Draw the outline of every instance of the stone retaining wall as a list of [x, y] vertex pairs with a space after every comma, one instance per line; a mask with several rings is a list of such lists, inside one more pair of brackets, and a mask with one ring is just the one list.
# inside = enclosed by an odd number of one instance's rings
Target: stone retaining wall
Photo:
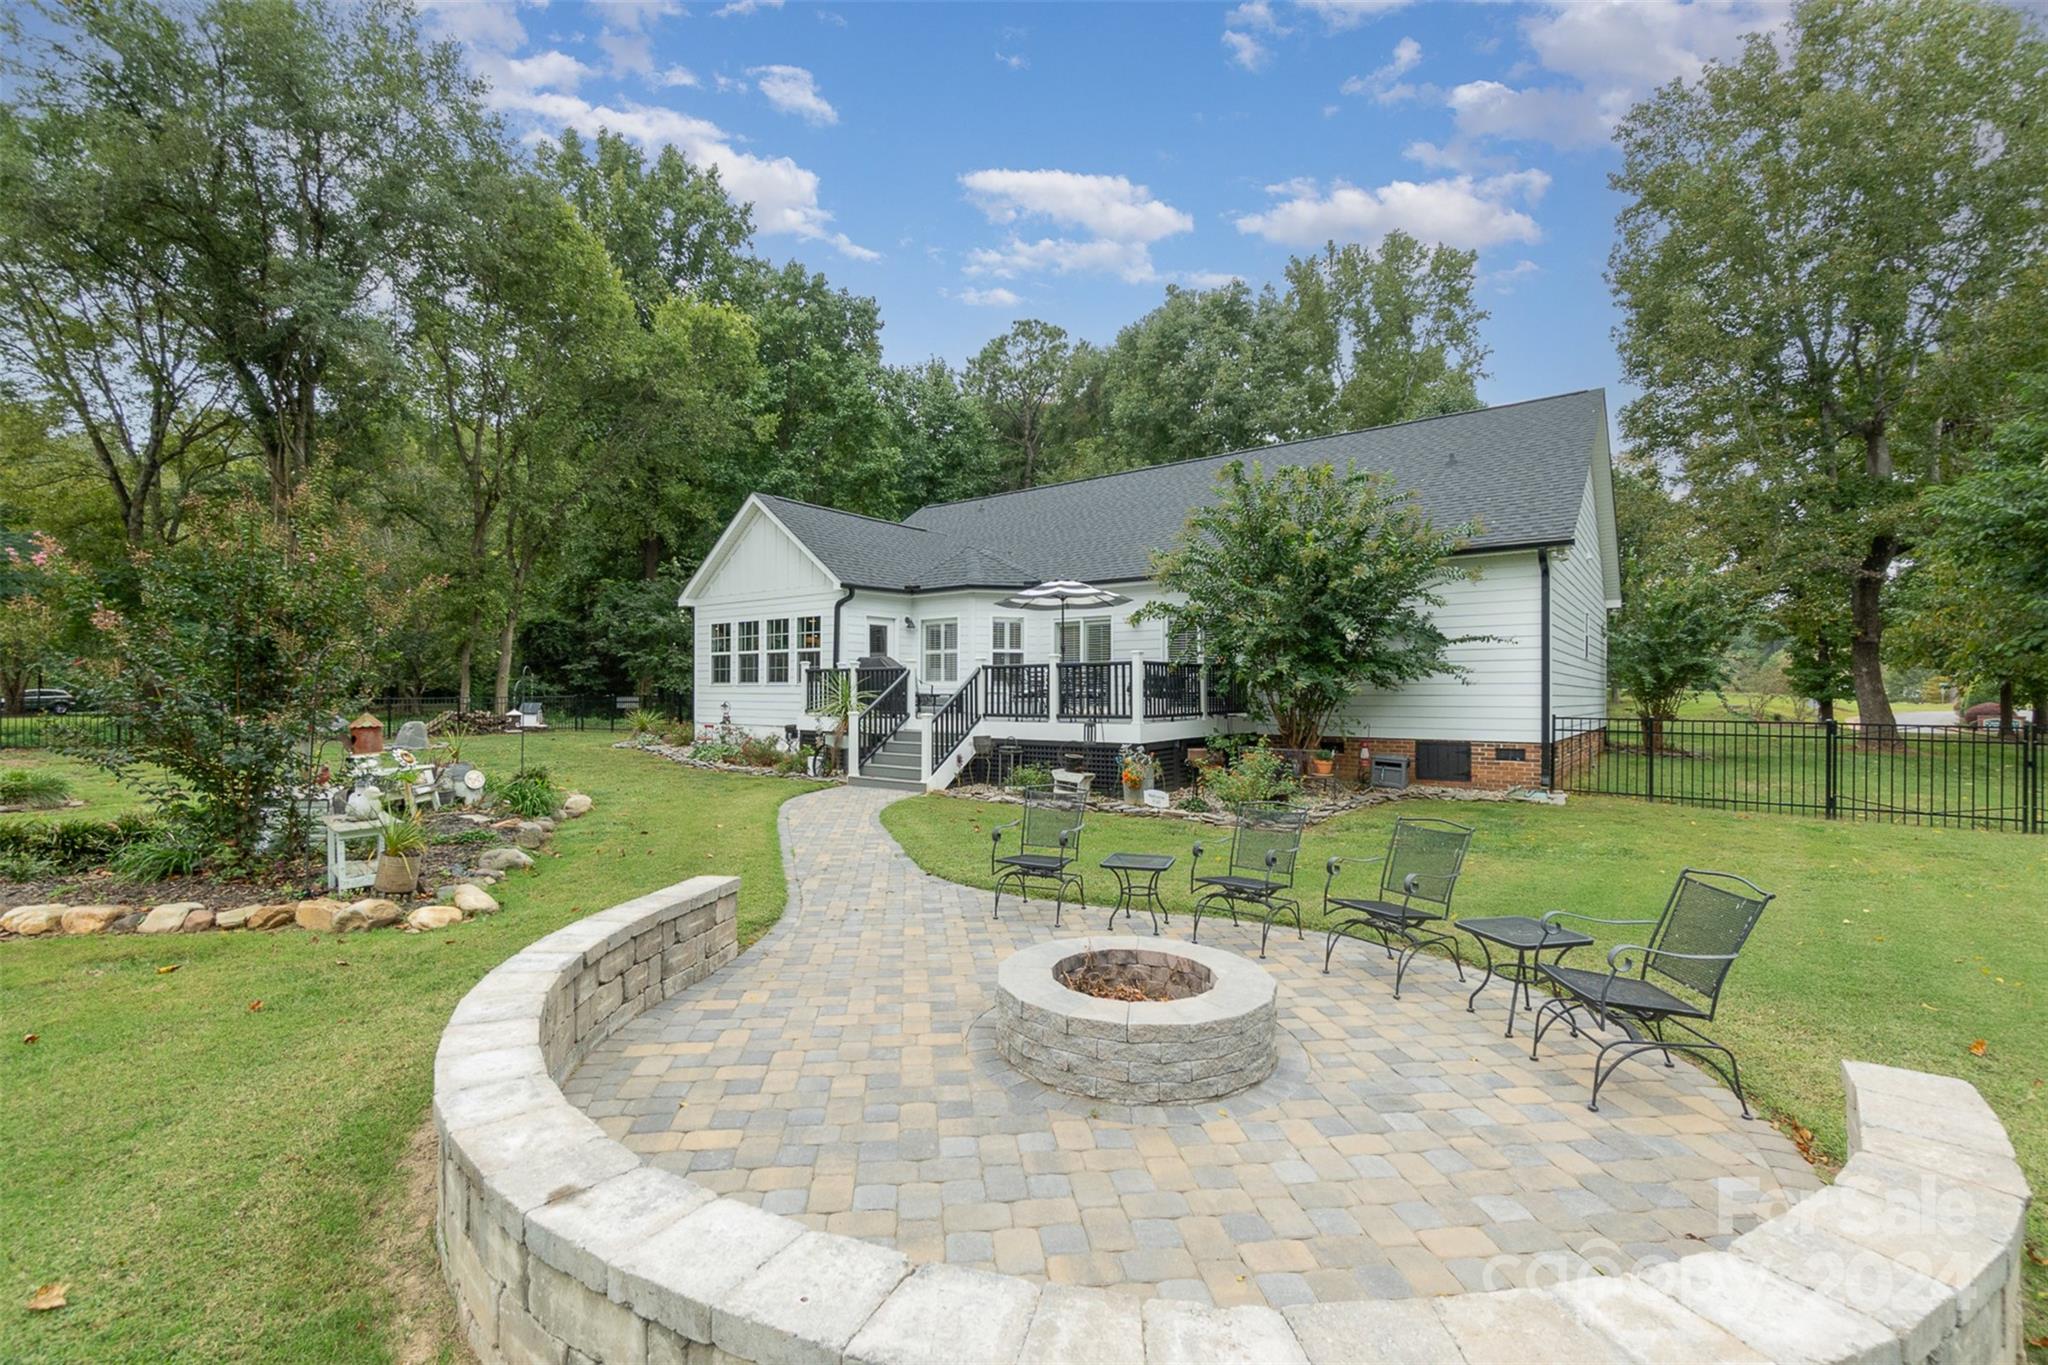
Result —
[[735, 954], [737, 879], [702, 876], [591, 916], [533, 945], [494, 970], [457, 1007], [437, 1055], [434, 1105], [441, 1155], [438, 1245], [467, 1337], [483, 1361], [717, 1365], [731, 1360], [889, 1365], [1031, 1362], [1476, 1362], [1546, 1358], [1723, 1361], [1780, 1360], [1987, 1365], [2019, 1358], [2020, 1260], [2028, 1191], [2003, 1128], [1966, 1081], [1845, 1062], [1851, 1158], [1833, 1185], [1716, 1251], [1705, 1251], [1637, 1274], [1442, 1298], [1223, 1309], [1038, 1283], [945, 1264], [914, 1265], [893, 1249], [811, 1229], [642, 1163], [563, 1097], [557, 1083], [592, 1046], [646, 1008], [709, 974]]

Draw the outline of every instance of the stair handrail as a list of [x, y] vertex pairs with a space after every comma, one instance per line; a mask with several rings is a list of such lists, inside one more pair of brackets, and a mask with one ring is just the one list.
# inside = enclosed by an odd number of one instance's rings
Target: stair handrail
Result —
[[[980, 704], [983, 668], [977, 667], [946, 702], [933, 712], [927, 722], [932, 735], [930, 775], [937, 773], [972, 734], [980, 722], [982, 708]], [[948, 733], [957, 728], [957, 733]]]
[[875, 752], [895, 736], [909, 718], [910, 708], [907, 704], [909, 669], [900, 669], [892, 681], [883, 687], [858, 717], [855, 733], [859, 747], [859, 764], [865, 768]]

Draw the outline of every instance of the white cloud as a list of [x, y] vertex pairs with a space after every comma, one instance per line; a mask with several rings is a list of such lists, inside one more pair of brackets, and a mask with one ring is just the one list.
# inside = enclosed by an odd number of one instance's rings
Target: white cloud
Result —
[[618, 77], [632, 76], [651, 77], [655, 74], [653, 51], [650, 38], [646, 34], [634, 31], [620, 32], [605, 28], [596, 38], [596, 44], [606, 55], [609, 72]]
[[656, 76], [656, 83], [665, 87], [697, 87], [700, 83], [696, 75], [688, 69], [679, 65], [672, 65]]
[[781, 10], [786, 0], [731, 0], [713, 13], [715, 17], [720, 18], [748, 16], [762, 10]]
[[848, 22], [844, 15], [837, 12], [820, 9], [816, 12], [819, 22], [838, 28], [846, 28]]
[[969, 253], [965, 270], [968, 275], [1012, 279], [1025, 274], [1113, 273], [1134, 284], [1158, 278], [1145, 243], [1096, 239], [1042, 238], [1031, 242], [1012, 235], [1000, 248], [979, 248]]
[[994, 55], [996, 61], [1012, 70], [1022, 70], [1029, 68], [1029, 59], [1022, 54], [1006, 53], [998, 49]]
[[1268, 187], [1278, 201], [1264, 212], [1240, 215], [1234, 220], [1240, 231], [1288, 246], [1311, 247], [1328, 240], [1373, 242], [1398, 228], [1426, 242], [1441, 242], [1460, 248], [1484, 248], [1511, 241], [1536, 242], [1542, 235], [1534, 219], [1517, 204], [1533, 205], [1550, 185], [1547, 173], [1531, 169], [1484, 177], [1461, 175], [1422, 182], [1399, 180], [1374, 188], [1333, 181], [1326, 192], [1313, 180], [1296, 180]]
[[1021, 303], [1021, 296], [1006, 288], [1000, 287], [981, 289], [969, 287], [949, 296], [967, 305], [981, 307], [1013, 307]]
[[1551, 8], [1523, 22], [1523, 33], [1542, 71], [1564, 79], [1517, 87], [1490, 80], [1467, 82], [1446, 93], [1460, 139], [1534, 140], [1568, 148], [1603, 143], [1626, 111], [1656, 87], [1674, 78], [1693, 79], [1708, 59], [1730, 59], [1739, 52], [1743, 33], [1775, 31], [1784, 24], [1789, 8], [1775, 0], [1692, 0], [1688, 3], [1639, 3], [1635, 0], [1580, 0]]
[[1321, 18], [1328, 30], [1334, 32], [1354, 29], [1381, 15], [1404, 7], [1410, 0], [1297, 0], [1301, 7]]
[[1241, 281], [1243, 277], [1234, 273], [1209, 271], [1188, 271], [1179, 273], [1178, 278], [1180, 282], [1197, 289], [1206, 290], [1222, 288]]
[[1284, 31], [1278, 23], [1268, 0], [1246, 0], [1226, 14], [1225, 22], [1227, 26], [1243, 29], [1255, 29], [1276, 33]]
[[421, 7], [430, 28], [436, 35], [453, 40], [473, 48], [509, 52], [525, 44], [527, 36], [517, 12], [519, 5], [478, 3], [474, 0], [425, 0]]
[[1397, 103], [1414, 97], [1418, 92], [1417, 87], [1399, 79], [1420, 64], [1422, 57], [1421, 44], [1411, 37], [1403, 37], [1395, 46], [1389, 61], [1365, 77], [1354, 76], [1345, 81], [1340, 89], [1348, 95], [1370, 95], [1381, 104]]
[[1271, 49], [1249, 34], [1233, 30], [1226, 30], [1220, 37], [1228, 52], [1230, 61], [1244, 70], [1255, 71], [1263, 69], [1271, 60]]
[[774, 108], [782, 112], [796, 115], [815, 125], [837, 124], [838, 112], [817, 90], [814, 77], [808, 69], [789, 65], [769, 65], [749, 69], [749, 74], [757, 78], [758, 89]]
[[1531, 260], [1523, 258], [1517, 260], [1513, 265], [1481, 274], [1480, 281], [1482, 286], [1502, 295], [1511, 294], [1516, 283], [1541, 272], [1541, 267]]
[[555, 50], [548, 50], [525, 57], [511, 58], [488, 52], [478, 53], [475, 64], [479, 73], [487, 78], [495, 89], [524, 92], [547, 89], [573, 91], [583, 79], [595, 74], [593, 69], [572, 55]]
[[986, 169], [960, 176], [960, 182], [991, 222], [1005, 225], [1030, 217], [1044, 217], [1058, 223], [1085, 228], [1099, 237], [1144, 243], [1193, 229], [1193, 218], [1152, 195], [1148, 188], [1121, 176], [1087, 174], [1055, 170]]
[[605, 127], [645, 146], [673, 145], [695, 164], [716, 166], [727, 189], [738, 200], [751, 204], [758, 229], [765, 234], [786, 235], [827, 243], [849, 258], [866, 261], [879, 259], [879, 253], [856, 243], [832, 226], [833, 215], [818, 203], [818, 175], [787, 157], [764, 157], [737, 148], [731, 135], [708, 120], [665, 107], [633, 103], [606, 106], [566, 93], [493, 91], [493, 104], [507, 112], [524, 116], [536, 124], [536, 132], [568, 126], [590, 135]]

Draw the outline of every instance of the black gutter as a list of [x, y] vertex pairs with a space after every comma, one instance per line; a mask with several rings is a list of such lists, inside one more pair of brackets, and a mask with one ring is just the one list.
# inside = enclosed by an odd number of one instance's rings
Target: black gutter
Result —
[[846, 585], [843, 594], [834, 604], [834, 647], [831, 665], [835, 668], [839, 666], [841, 654], [841, 632], [842, 612], [844, 605], [856, 595], [857, 589], [851, 585]]
[[1540, 579], [1540, 617], [1541, 623], [1539, 724], [1541, 728], [1541, 782], [1546, 791], [1552, 787], [1554, 775], [1554, 759], [1550, 719], [1551, 700], [1552, 644], [1551, 638], [1552, 592], [1550, 553], [1546, 547], [1537, 550]]

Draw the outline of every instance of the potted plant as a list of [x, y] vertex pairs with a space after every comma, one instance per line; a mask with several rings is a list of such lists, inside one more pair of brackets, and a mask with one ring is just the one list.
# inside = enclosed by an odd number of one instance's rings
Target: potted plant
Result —
[[386, 815], [382, 821], [382, 847], [377, 860], [374, 889], [385, 894], [410, 894], [418, 888], [422, 860], [427, 846], [427, 833], [417, 815], [409, 813], [400, 816]]
[[1334, 771], [1334, 752], [1327, 748], [1316, 748], [1309, 758], [1310, 775], [1318, 777], [1330, 777]]
[[1124, 800], [1128, 804], [1142, 804], [1143, 793], [1150, 780], [1152, 759], [1149, 754], [1135, 746], [1124, 746], [1119, 753], [1119, 764]]
[[852, 671], [836, 669], [827, 674], [821, 686], [817, 715], [833, 722], [830, 743], [822, 747], [826, 756], [841, 772], [845, 768], [844, 749], [851, 723], [873, 700], [873, 694], [859, 691]]

